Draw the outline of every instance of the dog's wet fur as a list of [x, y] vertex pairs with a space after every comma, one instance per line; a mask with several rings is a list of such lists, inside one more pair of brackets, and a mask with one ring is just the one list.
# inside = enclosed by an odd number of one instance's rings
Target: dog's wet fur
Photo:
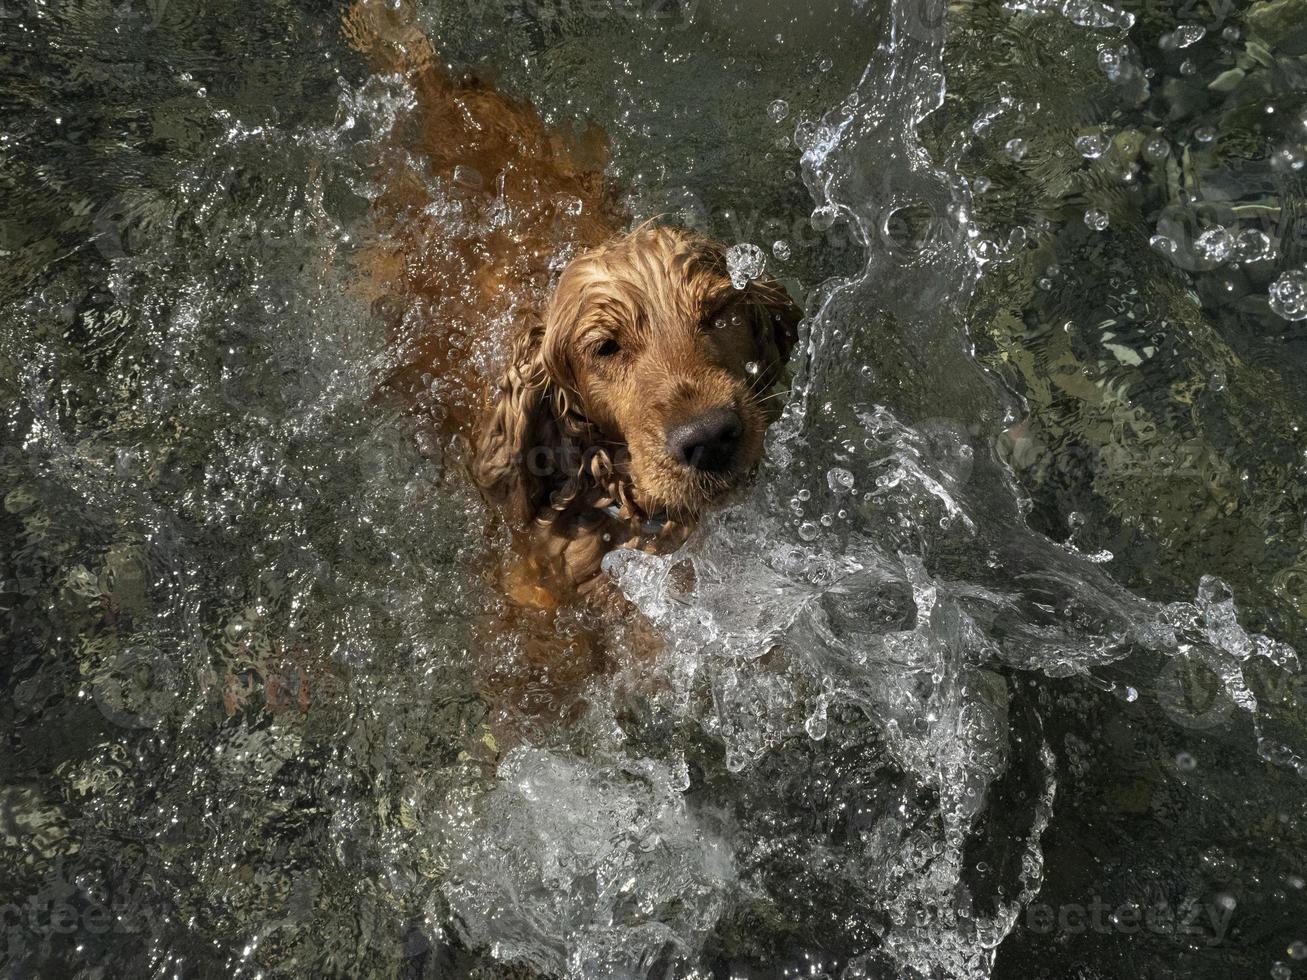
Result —
[[[517, 557], [507, 578], [510, 593], [528, 604], [553, 604], [543, 596], [587, 589], [600, 576], [602, 555], [618, 545], [664, 548], [679, 543], [701, 514], [747, 480], [761, 459], [765, 430], [780, 412], [788, 356], [795, 342], [799, 311], [780, 284], [762, 277], [736, 289], [728, 274], [724, 246], [690, 230], [647, 223], [625, 233], [604, 173], [608, 156], [602, 132], [593, 127], [578, 135], [551, 130], [532, 107], [476, 80], [452, 78], [408, 6], [364, 0], [346, 14], [345, 33], [377, 73], [401, 75], [417, 96], [410, 130], [395, 140], [408, 140], [373, 206], [378, 239], [362, 258], [366, 293], [393, 319], [398, 364], [390, 385], [421, 393], [428, 378], [441, 378], [440, 428], [469, 441], [472, 478], [512, 526]], [[431, 207], [433, 181], [450, 192], [460, 209], [457, 221]], [[497, 381], [484, 366], [497, 361], [503, 368]], [[557, 256], [575, 255], [558, 274]]]

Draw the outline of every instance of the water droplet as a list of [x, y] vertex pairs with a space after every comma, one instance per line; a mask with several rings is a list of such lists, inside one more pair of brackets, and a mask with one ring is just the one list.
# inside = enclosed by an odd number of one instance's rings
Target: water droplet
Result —
[[788, 103], [782, 99], [776, 99], [769, 104], [767, 112], [769, 117], [773, 123], [778, 123], [784, 120], [788, 114], [789, 110]]
[[1109, 78], [1114, 80], [1121, 72], [1122, 60], [1119, 51], [1109, 48], [1105, 48], [1099, 52], [1097, 61], [1100, 67]]
[[727, 270], [734, 287], [740, 290], [744, 289], [750, 281], [761, 276], [765, 267], [765, 254], [757, 245], [742, 243], [733, 246], [726, 251]]
[[1300, 146], [1288, 144], [1275, 151], [1271, 157], [1271, 166], [1277, 170], [1291, 172], [1300, 172], [1307, 166], [1307, 155]]
[[848, 470], [841, 467], [832, 467], [827, 473], [827, 482], [832, 492], [838, 493], [850, 490], [854, 487], [855, 481], [854, 475]]
[[1152, 163], [1157, 163], [1166, 159], [1170, 153], [1170, 145], [1166, 138], [1160, 135], [1155, 135], [1146, 142], [1143, 151], [1145, 158]]
[[815, 144], [817, 137], [817, 124], [802, 113], [796, 124], [793, 136], [795, 144], [800, 150], [808, 150]]
[[1289, 321], [1298, 321], [1307, 320], [1307, 269], [1285, 271], [1269, 288], [1270, 306], [1276, 314]]
[[829, 229], [833, 225], [837, 215], [837, 210], [832, 206], [826, 204], [815, 209], [810, 216], [809, 221], [810, 225], [817, 231], [824, 231]]
[[750, 361], [745, 364], [745, 369], [748, 374], [752, 376], [758, 375], [761, 369], [761, 365], [756, 361]]
[[1075, 146], [1080, 155], [1087, 159], [1098, 159], [1107, 150], [1109, 143], [1104, 135], [1096, 133], [1082, 136], [1076, 139]]
[[1247, 229], [1239, 234], [1235, 240], [1235, 255], [1239, 262], [1250, 262], [1263, 261], [1274, 257], [1275, 249], [1269, 236], [1257, 229]]
[[1069, 0], [1063, 9], [1071, 21], [1078, 26], [1099, 29], [1108, 27], [1113, 25], [1114, 19], [1110, 14], [1114, 13], [1110, 7], [1095, 0]]
[[1005, 151], [1010, 158], [1016, 161], [1022, 160], [1026, 155], [1028, 151], [1028, 146], [1025, 140], [1018, 138], [1014, 138], [1005, 143]]
[[1168, 36], [1174, 46], [1180, 49], [1187, 48], [1197, 43], [1205, 37], [1207, 32], [1204, 25], [1192, 24], [1178, 26], [1170, 35], [1163, 36], [1163, 47]]
[[1101, 209], [1094, 208], [1086, 211], [1084, 215], [1084, 223], [1092, 230], [1101, 232], [1107, 229], [1110, 223], [1110, 219], [1107, 213]]
[[1194, 242], [1194, 250], [1198, 257], [1204, 261], [1219, 264], [1228, 260], [1233, 252], [1235, 243], [1234, 237], [1228, 229], [1220, 224], [1201, 233]]

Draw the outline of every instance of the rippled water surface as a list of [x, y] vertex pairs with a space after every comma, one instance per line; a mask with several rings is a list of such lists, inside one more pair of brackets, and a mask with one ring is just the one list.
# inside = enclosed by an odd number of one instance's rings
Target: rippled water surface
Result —
[[733, 244], [754, 243], [807, 308], [791, 398], [751, 495], [709, 520], [677, 555], [614, 552], [607, 571], [665, 641], [647, 675], [597, 674], [563, 720], [500, 744], [478, 679], [488, 656], [510, 675], [525, 634], [486, 635], [501, 598], [478, 570], [501, 532], [462, 476], [460, 452], [376, 392], [394, 364], [380, 306], [357, 287], [384, 150], [404, 146], [412, 93], [349, 50], [333, 4], [6, 0], [0, 4], [0, 599], [5, 625], [0, 773], [0, 965], [15, 977], [401, 976], [405, 977], [1290, 978], [1307, 971], [1307, 695], [1296, 653], [1307, 641], [1307, 3], [1100, 3], [1090, 0], [832, 2], [826, 10], [725, 0], [427, 2], [418, 14], [446, 61], [532, 101], [554, 127], [602, 126], [629, 220], [663, 213]]

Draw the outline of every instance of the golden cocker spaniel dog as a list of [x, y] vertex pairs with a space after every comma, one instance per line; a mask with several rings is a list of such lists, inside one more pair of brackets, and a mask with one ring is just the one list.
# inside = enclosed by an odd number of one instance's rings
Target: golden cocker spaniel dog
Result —
[[[365, 257], [370, 294], [392, 319], [399, 364], [390, 386], [420, 394], [438, 377], [442, 394], [433, 410], [443, 434], [468, 440], [472, 477], [512, 523], [517, 555], [501, 575], [510, 597], [527, 606], [548, 607], [595, 584], [604, 554], [615, 547], [675, 548], [702, 513], [747, 479], [761, 459], [765, 429], [780, 412], [788, 356], [795, 342], [799, 311], [781, 286], [767, 277], [733, 286], [723, 246], [689, 230], [646, 223], [625, 235], [605, 175], [607, 144], [594, 126], [578, 136], [549, 129], [533, 108], [474, 80], [453, 80], [408, 5], [362, 0], [346, 14], [345, 33], [376, 71], [401, 76], [415, 95], [412, 128], [393, 137], [392, 164], [372, 205], [379, 239]], [[559, 275], [557, 256], [573, 253]]]
[[645, 226], [583, 254], [565, 268], [543, 317], [518, 335], [495, 402], [480, 427], [475, 446], [474, 475], [481, 487], [522, 527], [531, 527], [529, 550], [568, 581], [582, 587], [598, 574], [603, 554], [615, 546], [662, 546], [679, 541], [698, 516], [746, 478], [761, 460], [765, 428], [779, 415], [778, 391], [798, 320], [794, 306], [779, 285], [754, 281], [742, 291], [731, 284], [721, 246], [684, 230]]

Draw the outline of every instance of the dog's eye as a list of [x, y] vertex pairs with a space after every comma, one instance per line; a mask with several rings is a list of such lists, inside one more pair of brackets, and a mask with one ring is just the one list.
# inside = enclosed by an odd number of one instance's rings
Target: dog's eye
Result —
[[592, 351], [595, 356], [602, 358], [610, 358], [619, 353], [621, 349], [617, 341], [611, 338], [607, 338], [593, 347]]

